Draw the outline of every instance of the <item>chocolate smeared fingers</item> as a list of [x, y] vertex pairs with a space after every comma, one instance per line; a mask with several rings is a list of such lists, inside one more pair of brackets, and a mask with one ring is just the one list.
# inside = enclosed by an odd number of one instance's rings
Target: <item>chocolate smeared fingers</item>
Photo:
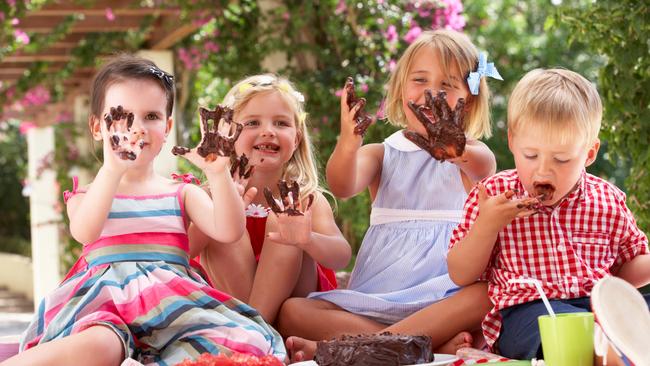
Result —
[[[305, 212], [300, 210], [300, 191], [298, 183], [294, 181], [290, 184], [284, 180], [278, 182], [278, 187], [280, 198], [276, 199], [273, 195], [271, 190], [267, 187], [264, 188], [264, 196], [272, 211], [277, 214], [286, 214], [290, 216], [302, 216]], [[314, 195], [310, 194], [308, 197], [308, 204], [305, 210], [309, 210], [314, 200]]]
[[453, 111], [446, 100], [446, 92], [440, 90], [435, 97], [428, 88], [425, 92], [425, 102], [422, 106], [409, 101], [407, 105], [424, 127], [427, 134], [426, 137], [412, 131], [405, 131], [404, 135], [419, 147], [428, 152], [437, 160], [442, 161], [462, 156], [465, 150], [466, 140], [464, 129], [465, 107], [465, 99], [459, 98]]
[[[231, 156], [234, 151], [234, 145], [236, 141], [241, 133], [243, 126], [233, 122], [233, 109], [219, 105], [213, 110], [201, 107], [199, 108], [203, 137], [197, 149], [197, 154], [209, 162], [213, 161], [219, 156]], [[219, 132], [219, 124], [222, 120], [229, 125], [235, 124], [235, 132], [227, 136], [223, 135]], [[183, 155], [192, 150], [181, 146], [176, 146], [172, 149], [172, 153], [176, 155]], [[212, 125], [208, 122], [212, 120]]]
[[253, 171], [254, 166], [248, 166], [249, 162], [248, 157], [243, 153], [239, 158], [233, 155], [231, 168], [230, 170], [231, 176], [235, 176], [236, 173], [238, 173], [239, 177], [245, 179], [249, 179]]
[[108, 113], [104, 114], [104, 119], [109, 136], [108, 137], [112, 150], [116, 152], [119, 158], [123, 160], [135, 160], [145, 144], [144, 139], [145, 131], [141, 128], [133, 129], [134, 117], [133, 113], [125, 111], [121, 104], [116, 107], [111, 107]]
[[364, 109], [366, 102], [365, 98], [358, 98], [355, 93], [354, 88], [354, 83], [352, 78], [348, 77], [346, 81], [345, 87], [345, 91], [347, 94], [347, 105], [350, 110], [355, 107], [359, 103], [361, 105], [353, 117], [355, 121], [356, 125], [354, 129], [354, 133], [358, 135], [363, 136], [370, 125], [372, 124], [373, 120], [372, 118]]

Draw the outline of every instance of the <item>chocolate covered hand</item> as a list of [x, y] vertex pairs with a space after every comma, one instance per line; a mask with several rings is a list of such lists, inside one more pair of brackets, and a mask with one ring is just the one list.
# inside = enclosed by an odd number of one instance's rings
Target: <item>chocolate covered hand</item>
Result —
[[[234, 151], [234, 145], [243, 128], [240, 124], [235, 124], [235, 132], [231, 134], [230, 132], [233, 121], [233, 110], [227, 107], [218, 105], [215, 110], [211, 110], [201, 107], [199, 110], [200, 114], [202, 139], [199, 145], [195, 150], [198, 155], [204, 158], [206, 162], [211, 162], [217, 159], [218, 156], [229, 157]], [[186, 147], [176, 146], [172, 150], [173, 155], [184, 155], [190, 153], [192, 150]], [[220, 123], [223, 119], [224, 123], [220, 129]], [[214, 121], [210, 126], [209, 120]]]
[[[299, 184], [294, 181], [290, 186], [285, 180], [281, 180], [278, 184], [280, 199], [275, 199], [271, 191], [268, 187], [264, 187], [264, 195], [272, 211], [277, 214], [286, 214], [290, 216], [299, 216], [303, 215], [301, 208], [299, 189]], [[310, 194], [308, 198], [308, 204], [306, 210], [309, 210], [314, 200], [314, 195]]]
[[144, 139], [145, 131], [141, 128], [133, 128], [134, 114], [126, 112], [120, 104], [116, 107], [111, 107], [109, 113], [104, 115], [104, 119], [108, 133], [108, 138], [112, 150], [116, 152], [120, 159], [125, 160], [135, 160], [145, 144]]
[[347, 94], [347, 103], [349, 110], [352, 110], [357, 103], [361, 103], [359, 108], [353, 117], [356, 124], [354, 131], [355, 134], [362, 136], [364, 135], [368, 127], [372, 124], [373, 120], [372, 117], [365, 112], [364, 109], [366, 102], [366, 98], [357, 98], [354, 89], [354, 83], [352, 78], [348, 77], [346, 81], [345, 87], [345, 91]]
[[427, 89], [425, 92], [425, 101], [424, 105], [417, 105], [411, 101], [408, 102], [408, 106], [417, 118], [423, 125], [427, 133], [427, 138], [413, 131], [405, 131], [404, 135], [421, 148], [427, 151], [437, 160], [442, 161], [459, 157], [463, 154], [466, 143], [466, 139], [464, 131], [464, 117], [465, 101], [463, 98], [459, 98], [453, 111], [451, 109], [446, 100], [446, 93], [440, 90], [434, 98], [431, 91]]

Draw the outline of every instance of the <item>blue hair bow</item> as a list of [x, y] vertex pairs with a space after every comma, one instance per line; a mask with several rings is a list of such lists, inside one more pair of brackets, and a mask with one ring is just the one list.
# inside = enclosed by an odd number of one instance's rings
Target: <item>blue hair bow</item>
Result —
[[487, 63], [487, 57], [486, 53], [480, 53], [478, 66], [475, 72], [471, 72], [467, 78], [467, 82], [472, 95], [479, 95], [479, 88], [481, 77], [485, 76], [494, 78], [499, 80], [503, 80], [498, 71], [492, 62]]

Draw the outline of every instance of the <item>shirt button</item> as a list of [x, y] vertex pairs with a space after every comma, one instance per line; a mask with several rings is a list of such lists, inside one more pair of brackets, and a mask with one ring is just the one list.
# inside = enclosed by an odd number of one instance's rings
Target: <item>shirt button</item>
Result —
[[565, 246], [563, 244], [559, 244], [557, 247], [558, 252], [559, 251], [563, 251], [565, 250]]

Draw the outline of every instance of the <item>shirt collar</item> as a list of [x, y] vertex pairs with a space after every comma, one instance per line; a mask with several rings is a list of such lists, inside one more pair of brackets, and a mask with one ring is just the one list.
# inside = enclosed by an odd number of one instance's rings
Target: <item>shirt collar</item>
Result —
[[385, 143], [395, 149], [400, 151], [407, 152], [419, 151], [421, 148], [411, 141], [406, 138], [403, 133], [406, 130], [399, 130], [394, 133], [384, 140], [384, 144]]

